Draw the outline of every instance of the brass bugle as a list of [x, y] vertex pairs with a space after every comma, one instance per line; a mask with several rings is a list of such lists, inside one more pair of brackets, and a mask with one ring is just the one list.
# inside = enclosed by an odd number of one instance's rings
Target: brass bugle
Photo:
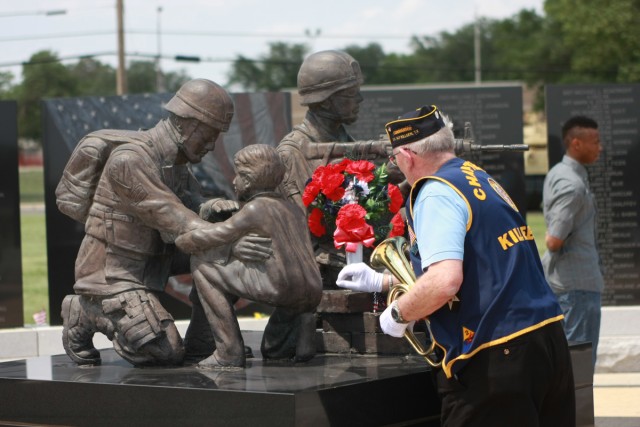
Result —
[[[387, 300], [387, 305], [389, 305], [405, 293], [407, 293], [416, 282], [416, 277], [410, 263], [405, 255], [405, 251], [408, 246], [406, 238], [399, 236], [383, 240], [375, 249], [371, 256], [370, 261], [371, 267], [375, 269], [382, 268], [389, 270], [400, 283], [393, 286], [389, 289]], [[434, 354], [436, 344], [430, 329], [429, 321], [425, 319], [430, 336], [431, 342], [431, 346], [425, 350], [423, 345], [415, 336], [412, 330], [405, 330], [404, 337], [419, 355], [423, 356], [426, 361], [433, 367], [440, 367], [442, 362], [434, 362], [430, 356]]]

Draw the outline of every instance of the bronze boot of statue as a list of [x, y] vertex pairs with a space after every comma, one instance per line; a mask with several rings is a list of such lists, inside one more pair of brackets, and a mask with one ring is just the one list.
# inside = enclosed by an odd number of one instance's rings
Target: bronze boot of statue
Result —
[[314, 357], [316, 353], [316, 330], [317, 318], [315, 313], [302, 313], [298, 316], [298, 320], [300, 323], [299, 328], [297, 332], [296, 353], [294, 360], [296, 362], [304, 362], [308, 361]]
[[82, 304], [80, 295], [68, 295], [63, 299], [61, 316], [63, 320], [63, 345], [66, 352], [73, 361], [80, 365], [99, 365], [101, 362], [100, 352], [94, 347], [92, 339], [96, 329]]
[[185, 347], [185, 355], [184, 364], [189, 365], [194, 364], [210, 356], [215, 350], [215, 344], [209, 324], [205, 322], [194, 322], [193, 313], [192, 311], [192, 317], [186, 333], [184, 341]]
[[201, 302], [200, 301], [197, 290], [194, 285], [189, 295], [192, 306], [191, 319], [184, 338], [185, 355], [184, 364], [189, 365], [194, 364], [212, 355], [216, 348], [215, 341]]
[[278, 307], [271, 315], [268, 323], [265, 328], [261, 345], [261, 352], [265, 360], [275, 360], [297, 362], [306, 362], [315, 356], [316, 352], [315, 329], [316, 331], [316, 318], [315, 313], [296, 313], [289, 310]]
[[[192, 303], [192, 310], [190, 322], [186, 332], [184, 340], [185, 354], [184, 364], [189, 365], [196, 364], [212, 355], [216, 349], [215, 339], [201, 302], [199, 298], [197, 290], [194, 285], [190, 293], [189, 298]], [[245, 358], [254, 358], [253, 353], [250, 347], [244, 346]], [[231, 297], [233, 302], [237, 301], [237, 297]]]

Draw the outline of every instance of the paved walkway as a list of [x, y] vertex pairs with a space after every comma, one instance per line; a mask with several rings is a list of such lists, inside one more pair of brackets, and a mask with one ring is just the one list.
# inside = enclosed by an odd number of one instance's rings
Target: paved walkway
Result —
[[612, 373], [600, 374], [596, 373], [594, 376], [594, 405], [595, 427], [640, 427], [640, 373]]

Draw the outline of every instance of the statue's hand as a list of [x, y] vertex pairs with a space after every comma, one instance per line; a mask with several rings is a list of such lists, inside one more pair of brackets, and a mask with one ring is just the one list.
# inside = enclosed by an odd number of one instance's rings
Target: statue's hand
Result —
[[211, 199], [201, 205], [199, 215], [202, 219], [214, 222], [223, 220], [229, 217], [239, 209], [239, 205], [236, 201], [219, 198], [221, 199]]
[[273, 254], [271, 247], [272, 240], [268, 237], [263, 237], [253, 234], [244, 236], [235, 242], [232, 247], [232, 252], [235, 257], [243, 261], [263, 262], [270, 258]]
[[391, 154], [392, 150], [392, 146], [388, 140], [377, 140], [379, 141], [374, 141], [372, 147], [372, 151], [376, 154], [382, 157], [387, 157]]

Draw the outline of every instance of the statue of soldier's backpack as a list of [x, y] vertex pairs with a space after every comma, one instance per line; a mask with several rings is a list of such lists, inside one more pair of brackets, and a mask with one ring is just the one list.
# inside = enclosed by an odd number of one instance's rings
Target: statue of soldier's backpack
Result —
[[145, 139], [146, 132], [105, 129], [88, 134], [78, 143], [65, 167], [63, 174], [55, 192], [58, 209], [66, 215], [84, 224], [87, 218], [92, 201], [105, 164], [113, 149], [119, 145], [126, 143], [138, 143], [142, 142], [149, 144], [149, 140]]

